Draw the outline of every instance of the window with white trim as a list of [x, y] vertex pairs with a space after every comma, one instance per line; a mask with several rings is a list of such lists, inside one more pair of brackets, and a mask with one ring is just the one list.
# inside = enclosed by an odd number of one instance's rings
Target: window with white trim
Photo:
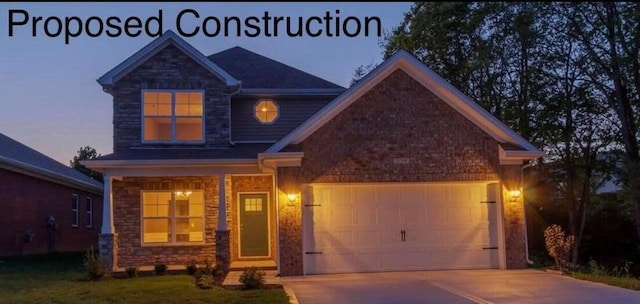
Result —
[[184, 191], [142, 191], [142, 242], [146, 244], [177, 243], [200, 243], [204, 242], [204, 194], [202, 190], [186, 190]]
[[279, 114], [279, 109], [277, 104], [273, 100], [265, 99], [259, 101], [256, 105], [254, 111], [254, 115], [257, 120], [261, 123], [266, 124], [270, 124], [274, 122], [278, 118]]
[[86, 225], [87, 228], [92, 228], [93, 226], [93, 206], [92, 199], [91, 197], [87, 197], [86, 200]]
[[144, 90], [142, 95], [143, 117], [143, 142], [176, 143], [199, 143], [204, 141], [203, 91]]
[[78, 194], [72, 194], [72, 220], [72, 227], [78, 227], [79, 223], [79, 216], [78, 212], [79, 202], [79, 198]]

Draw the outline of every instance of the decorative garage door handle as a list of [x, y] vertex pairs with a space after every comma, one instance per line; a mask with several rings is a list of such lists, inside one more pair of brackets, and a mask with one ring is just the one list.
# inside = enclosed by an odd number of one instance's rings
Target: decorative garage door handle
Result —
[[492, 247], [483, 247], [483, 250], [494, 249], [498, 249], [498, 247], [496, 246]]
[[406, 240], [406, 232], [405, 230], [401, 230], [401, 242], [405, 242]]

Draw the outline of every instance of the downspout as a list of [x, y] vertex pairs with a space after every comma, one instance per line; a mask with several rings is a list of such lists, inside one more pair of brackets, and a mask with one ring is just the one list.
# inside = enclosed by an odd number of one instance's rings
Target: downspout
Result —
[[[526, 207], [524, 199], [524, 193], [523, 196], [523, 212], [525, 239], [525, 244], [526, 262], [530, 265], [534, 264], [534, 262], [530, 260], [528, 242], [527, 220], [526, 213]], [[533, 163], [529, 163], [524, 165], [521, 167], [521, 174], [520, 178], [522, 183], [524, 181], [523, 177], [523, 173], [524, 169], [531, 167], [535, 164]]]
[[228, 118], [229, 138], [229, 142], [232, 146], [236, 144], [232, 141], [232, 136], [231, 117], [232, 113], [231, 112], [231, 97], [234, 95], [238, 94], [241, 90], [242, 86], [242, 82], [238, 81], [237, 89], [229, 94], [228, 95], [228, 112], [229, 114]]
[[277, 170], [275, 167], [271, 167], [264, 164], [264, 159], [260, 161], [259, 166], [269, 169], [273, 170], [272, 187], [274, 192], [275, 200], [275, 206], [276, 236], [275, 244], [277, 253], [276, 256], [277, 275], [280, 276], [280, 255], [281, 255], [279, 243], [280, 236], [279, 225], [279, 194], [277, 186]]

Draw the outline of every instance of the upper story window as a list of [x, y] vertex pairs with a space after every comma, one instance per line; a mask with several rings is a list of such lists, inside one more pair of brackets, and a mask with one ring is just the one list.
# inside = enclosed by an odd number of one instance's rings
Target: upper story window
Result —
[[143, 93], [143, 142], [182, 143], [199, 143], [204, 141], [204, 132], [203, 103], [204, 97], [202, 91], [145, 90]]
[[255, 117], [260, 123], [267, 124], [273, 123], [277, 119], [279, 115], [279, 109], [276, 103], [272, 100], [261, 100], [256, 104], [254, 113]]

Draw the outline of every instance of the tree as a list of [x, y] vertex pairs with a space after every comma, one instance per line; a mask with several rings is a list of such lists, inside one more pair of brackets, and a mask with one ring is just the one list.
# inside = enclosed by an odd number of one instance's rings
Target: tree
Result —
[[621, 174], [623, 184], [635, 206], [635, 214], [634, 218], [639, 252], [640, 252], [640, 148], [638, 140], [640, 116], [638, 109], [640, 105], [640, 4], [627, 2], [590, 2], [586, 3], [574, 3], [577, 13], [573, 21], [573, 33], [580, 42], [588, 55], [588, 64], [594, 68], [589, 69], [588, 81], [606, 97], [607, 104], [614, 112], [619, 124], [618, 132], [625, 154], [625, 167]]
[[368, 74], [374, 69], [377, 67], [377, 64], [371, 63], [367, 64], [358, 66], [355, 70], [351, 80], [350, 85], [351, 86], [355, 84], [361, 79]]
[[70, 167], [96, 180], [100, 182], [104, 181], [103, 175], [99, 172], [88, 168], [79, 162], [86, 160], [94, 159], [100, 156], [95, 149], [89, 146], [80, 147], [77, 153], [70, 162]]
[[556, 190], [558, 194], [558, 207], [567, 211], [569, 231], [575, 238], [575, 244], [571, 253], [571, 262], [576, 265], [579, 260], [579, 250], [583, 237], [588, 213], [593, 201], [593, 194], [609, 176], [611, 167], [605, 155], [609, 153], [615, 139], [610, 130], [615, 128], [611, 111], [606, 105], [606, 98], [585, 81], [588, 71], [586, 63], [586, 52], [572, 35], [571, 23], [577, 13], [574, 7], [564, 4], [553, 4], [555, 17], [548, 35], [541, 42], [545, 47], [546, 53], [542, 62], [543, 74], [548, 81], [543, 93], [548, 97], [539, 106], [538, 120], [539, 124], [538, 131], [543, 140], [543, 145], [547, 151], [546, 164], [550, 173], [547, 178], [552, 184], [557, 185]]

